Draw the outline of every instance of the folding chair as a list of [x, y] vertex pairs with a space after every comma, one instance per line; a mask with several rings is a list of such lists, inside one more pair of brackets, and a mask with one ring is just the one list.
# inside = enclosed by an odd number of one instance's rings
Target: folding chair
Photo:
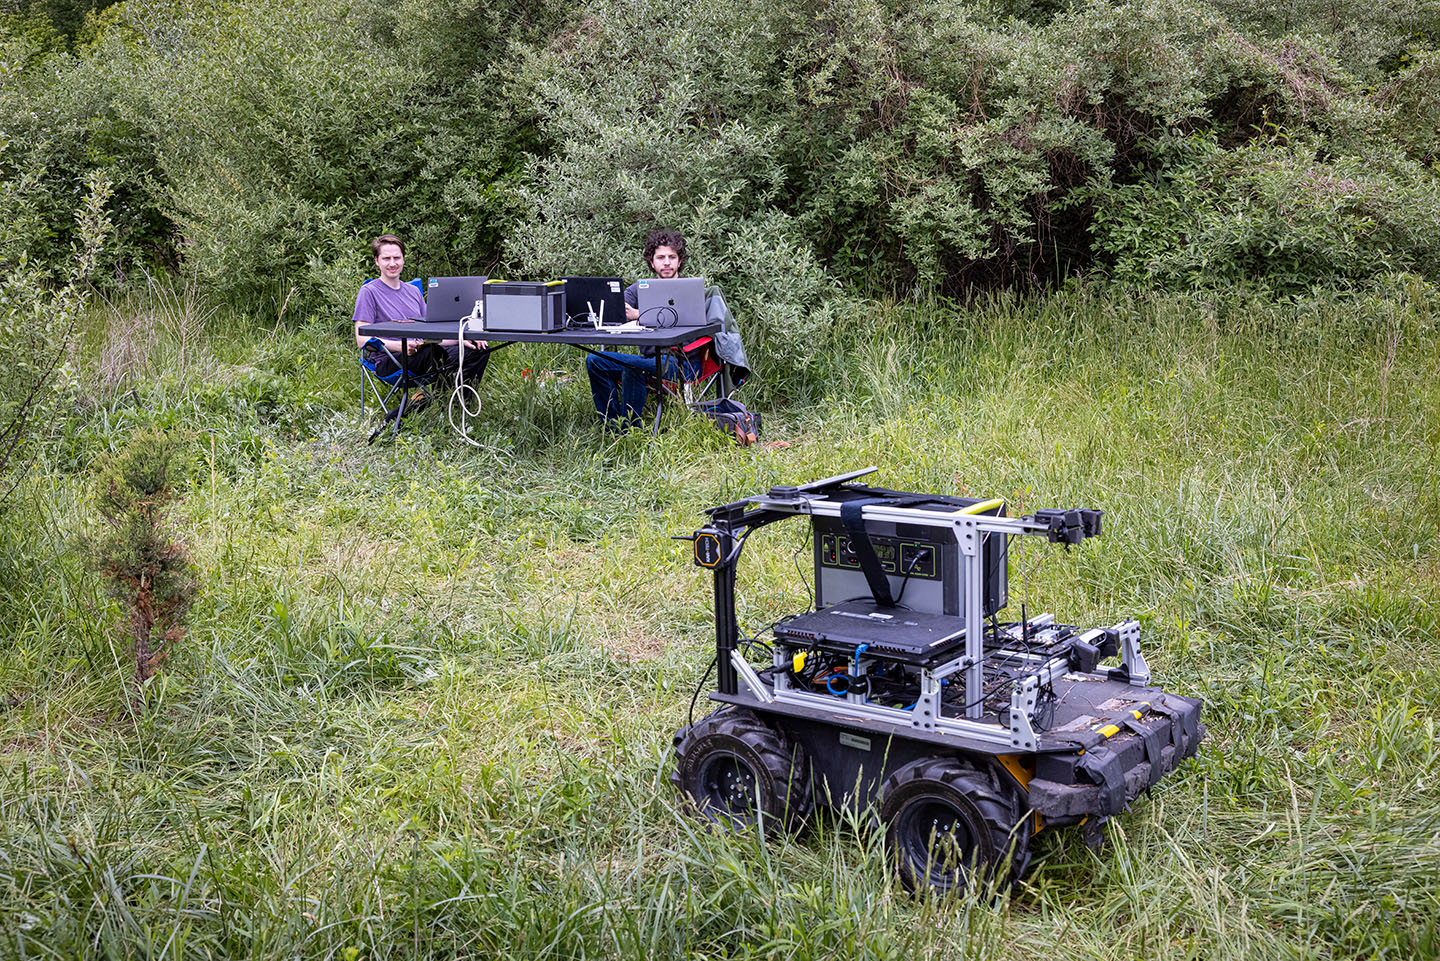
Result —
[[[443, 371], [435, 370], [422, 374], [404, 370], [395, 354], [377, 338], [370, 338], [360, 350], [358, 355], [361, 383], [361, 422], [365, 417], [367, 390], [373, 397], [378, 407], [386, 413], [386, 417], [368, 439], [372, 442], [392, 420], [397, 433], [400, 419], [434, 399], [433, 392], [435, 385], [444, 375]], [[366, 359], [367, 348], [379, 347], [395, 366], [396, 370], [382, 377], [376, 370], [374, 363]], [[417, 389], [423, 393], [423, 401], [414, 405], [401, 403], [390, 409], [390, 400], [402, 389]], [[425, 288], [423, 279], [415, 278], [408, 282], [424, 294]]]
[[[672, 397], [682, 398], [688, 408], [697, 409], [721, 399], [728, 399], [729, 395], [744, 382], [744, 378], [735, 376], [735, 368], [721, 360], [716, 352], [713, 337], [705, 336], [681, 347], [681, 354], [686, 362], [682, 366], [680, 379], [663, 378], [657, 387]], [[658, 433], [664, 404], [657, 406], [653, 430]], [[689, 369], [695, 369], [694, 376], [687, 376]]]
[[695, 376], [680, 383], [680, 391], [688, 407], [704, 400], [726, 396], [743, 383], [743, 378], [735, 378], [734, 369], [721, 360], [716, 352], [713, 337], [705, 336], [684, 346], [682, 352], [685, 358], [692, 365], [698, 364], [698, 371]]
[[[429, 397], [435, 382], [443, 375], [443, 371], [435, 370], [422, 374], [411, 371], [401, 371], [399, 358], [377, 338], [371, 338], [361, 350], [359, 358], [362, 378], [361, 417], [365, 415], [367, 387], [379, 407], [388, 412], [390, 399], [404, 386], [420, 389]], [[366, 358], [366, 350], [372, 346], [378, 347], [396, 366], [395, 371], [383, 376], [378, 373], [373, 362]], [[381, 392], [382, 384], [385, 389]]]

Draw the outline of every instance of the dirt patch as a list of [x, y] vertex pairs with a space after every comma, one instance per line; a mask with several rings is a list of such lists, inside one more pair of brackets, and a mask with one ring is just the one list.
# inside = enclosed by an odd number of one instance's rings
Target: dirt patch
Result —
[[0, 742], [0, 756], [15, 753], [23, 753], [32, 754], [43, 753], [47, 750], [45, 738], [39, 736], [21, 736]]
[[615, 657], [624, 659], [631, 664], [659, 659], [667, 650], [667, 643], [664, 639], [642, 632], [601, 639], [601, 644]]

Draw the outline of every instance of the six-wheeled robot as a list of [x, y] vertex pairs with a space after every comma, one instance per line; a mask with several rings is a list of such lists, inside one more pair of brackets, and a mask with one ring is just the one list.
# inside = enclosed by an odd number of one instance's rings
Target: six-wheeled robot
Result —
[[[1090, 629], [1060, 624], [1049, 614], [999, 620], [1008, 603], [1010, 540], [1028, 534], [1069, 546], [1102, 533], [1099, 510], [1047, 510], [1009, 518], [1003, 501], [900, 492], [855, 483], [872, 468], [800, 486], [785, 486], [707, 511], [710, 523], [691, 534], [695, 563], [714, 572], [717, 687], [709, 696], [720, 709], [676, 732], [673, 783], [695, 812], [722, 823], [771, 830], [798, 829], [817, 805], [873, 811], [883, 824], [898, 873], [906, 886], [950, 891], [977, 877], [1018, 878], [1028, 865], [1030, 837], [1041, 828], [1081, 824], [1088, 843], [1099, 844], [1104, 823], [1196, 751], [1203, 736], [1200, 701], [1152, 688], [1135, 620]], [[749, 535], [770, 523], [798, 516], [809, 517], [814, 557], [815, 608], [772, 624], [769, 637], [741, 638], [735, 614], [736, 565]], [[768, 663], [753, 665], [746, 652], [768, 651]]]

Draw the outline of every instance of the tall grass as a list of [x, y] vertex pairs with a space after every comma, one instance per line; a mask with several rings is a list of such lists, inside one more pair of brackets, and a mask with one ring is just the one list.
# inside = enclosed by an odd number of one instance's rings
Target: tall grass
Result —
[[[0, 957], [782, 957], [1411, 958], [1440, 954], [1440, 710], [1440, 504], [1435, 453], [1440, 437], [1440, 352], [1428, 292], [1419, 288], [1368, 299], [1325, 297], [1282, 305], [1072, 291], [1042, 302], [1000, 299], [968, 309], [875, 304], [832, 338], [814, 383], [750, 387], [777, 448], [738, 451], [700, 421], [676, 419], [660, 438], [601, 434], [574, 355], [516, 346], [498, 355], [487, 380], [478, 451], [451, 437], [438, 411], [418, 414], [396, 440], [365, 445], [351, 350], [334, 324], [262, 330], [171, 290], [98, 310], [73, 362], [72, 402], [42, 469], [9, 507], [0, 537], [4, 658], [0, 658]], [[903, 895], [865, 818], [825, 817], [800, 839], [720, 835], [680, 814], [668, 786], [667, 749], [711, 652], [708, 583], [671, 536], [692, 530], [705, 507], [765, 488], [873, 463], [888, 487], [1007, 496], [1014, 510], [1080, 505], [1106, 510], [1106, 536], [1079, 549], [1016, 552], [1011, 599], [1079, 623], [1141, 618], [1153, 671], [1166, 688], [1206, 698], [1210, 737], [1199, 756], [1113, 824], [1108, 848], [1091, 853], [1072, 831], [1041, 835], [1039, 868], [995, 903], [984, 893], [942, 902]], [[144, 425], [187, 432], [194, 465], [181, 525], [202, 574], [191, 637], [133, 713], [124, 706], [112, 611], [74, 549], [94, 520], [86, 487], [92, 459]], [[778, 526], [754, 539], [741, 570], [741, 622], [755, 628], [808, 602], [803, 530]], [[113, 343], [139, 317], [153, 318], [121, 377]]]

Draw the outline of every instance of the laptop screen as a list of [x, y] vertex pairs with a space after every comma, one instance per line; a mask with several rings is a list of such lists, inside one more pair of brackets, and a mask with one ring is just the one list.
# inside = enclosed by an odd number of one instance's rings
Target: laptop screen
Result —
[[483, 289], [486, 276], [472, 277], [430, 277], [426, 297], [426, 320], [438, 322], [457, 322], [461, 319], [470, 316], [476, 303], [483, 300]]
[[565, 282], [566, 308], [569, 323], [579, 325], [601, 324], [616, 325], [625, 323], [625, 316], [622, 279], [617, 277], [567, 276], [559, 278]]
[[641, 325], [654, 328], [689, 327], [700, 327], [706, 324], [704, 288], [704, 280], [700, 278], [677, 278], [673, 279], [641, 279], [637, 285], [637, 298]]

